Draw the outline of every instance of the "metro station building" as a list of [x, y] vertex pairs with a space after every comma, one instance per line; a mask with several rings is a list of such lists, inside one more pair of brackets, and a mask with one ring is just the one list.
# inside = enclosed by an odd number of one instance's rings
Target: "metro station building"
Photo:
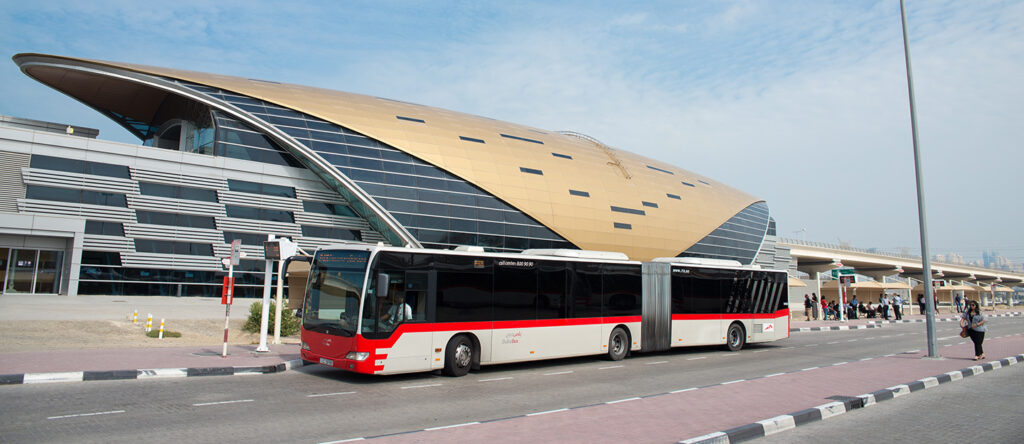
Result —
[[98, 140], [96, 130], [0, 116], [0, 274], [3, 293], [219, 296], [223, 258], [229, 254], [231, 240], [240, 239], [247, 256], [238, 270], [239, 296], [256, 296], [263, 282], [263, 243], [269, 234], [291, 238], [306, 251], [338, 242], [363, 242], [446, 249], [466, 245], [509, 253], [534, 248], [563, 248], [622, 252], [635, 260], [680, 256], [725, 259], [785, 270], [790, 262], [786, 249], [776, 248], [774, 222], [764, 201], [697, 173], [612, 147], [579, 133], [550, 131], [396, 100], [275, 82], [163, 68], [36, 54], [17, 54], [12, 59], [26, 75], [102, 113], [139, 138], [139, 145]]

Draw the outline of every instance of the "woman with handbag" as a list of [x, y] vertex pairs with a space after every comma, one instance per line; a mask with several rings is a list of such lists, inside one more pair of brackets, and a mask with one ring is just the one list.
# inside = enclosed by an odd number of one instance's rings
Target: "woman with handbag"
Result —
[[[961, 316], [961, 325], [974, 344], [975, 354], [973, 360], [985, 359], [985, 357], [982, 345], [987, 330], [985, 317], [981, 312], [977, 301], [970, 300], [967, 304], [967, 310]], [[961, 336], [964, 336], [962, 331]]]

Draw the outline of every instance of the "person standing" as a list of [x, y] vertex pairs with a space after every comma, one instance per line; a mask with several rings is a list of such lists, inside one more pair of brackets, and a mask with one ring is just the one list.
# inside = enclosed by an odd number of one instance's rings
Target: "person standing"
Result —
[[858, 307], [858, 300], [856, 296], [855, 294], [850, 302], [850, 307], [851, 307], [849, 319], [858, 319], [858, 313], [857, 315]]
[[982, 313], [977, 302], [972, 300], [968, 300], [966, 310], [961, 316], [961, 325], [967, 327], [969, 336], [974, 344], [975, 355], [973, 360], [985, 359], [983, 347], [982, 345], [987, 328], [985, 317]]
[[810, 316], [812, 309], [812, 302], [809, 294], [805, 294], [805, 300], [804, 304], [806, 321], [810, 321]]
[[812, 299], [811, 297], [813, 319], [818, 321], [819, 317], [819, 302], [818, 298], [816, 294], [812, 292]]
[[884, 320], [889, 320], [889, 301], [887, 295], [883, 294], [880, 298], [879, 304]]
[[955, 306], [957, 314], [958, 313], [962, 313], [963, 311], [962, 303], [962, 299], [960, 294], [957, 294], [954, 299]]
[[926, 312], [926, 305], [925, 298], [924, 294], [920, 294], [918, 299], [918, 303], [920, 310], [920, 314], [925, 316]]
[[893, 297], [893, 310], [896, 320], [902, 320], [902, 305], [903, 301], [901, 296], [897, 292]]

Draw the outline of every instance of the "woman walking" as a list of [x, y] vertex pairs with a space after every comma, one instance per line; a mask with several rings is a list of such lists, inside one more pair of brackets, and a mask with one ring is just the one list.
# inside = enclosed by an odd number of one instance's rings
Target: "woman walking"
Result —
[[987, 328], [985, 325], [985, 317], [981, 312], [977, 301], [969, 300], [967, 304], [967, 310], [961, 316], [961, 325], [967, 328], [967, 331], [974, 345], [975, 353], [974, 360], [984, 359], [985, 357], [982, 345]]

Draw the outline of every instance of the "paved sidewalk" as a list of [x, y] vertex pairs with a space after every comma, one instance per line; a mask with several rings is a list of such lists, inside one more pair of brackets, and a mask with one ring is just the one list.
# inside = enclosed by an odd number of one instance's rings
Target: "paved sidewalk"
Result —
[[964, 358], [966, 344], [954, 350], [944, 347], [941, 353], [950, 357], [939, 359], [927, 359], [919, 351], [854, 362], [764, 376], [748, 380], [731, 381], [704, 387], [681, 387], [673, 392], [616, 400], [588, 406], [568, 406], [564, 409], [518, 416], [479, 423], [457, 424], [378, 437], [337, 437], [342, 440], [364, 438], [383, 443], [470, 442], [591, 443], [652, 443], [681, 441], [726, 443], [755, 438], [840, 414], [940, 384], [959, 381], [965, 377], [1024, 362], [1024, 336], [1017, 335], [986, 340], [987, 363]]
[[[914, 314], [916, 315], [905, 315], [899, 322], [892, 317], [888, 320], [880, 318], [861, 318], [842, 321], [828, 320], [830, 321], [818, 320], [807, 321], [799, 320], [792, 320], [790, 326], [792, 332], [822, 331], [831, 330], [845, 330], [869, 328], [878, 328], [885, 325], [903, 323], [926, 323], [925, 315]], [[1014, 309], [1005, 309], [987, 310], [983, 312], [986, 316], [995, 317], [1024, 316], [1024, 312], [1014, 307]], [[936, 322], [959, 322], [959, 314], [940, 313], [935, 316]]]

